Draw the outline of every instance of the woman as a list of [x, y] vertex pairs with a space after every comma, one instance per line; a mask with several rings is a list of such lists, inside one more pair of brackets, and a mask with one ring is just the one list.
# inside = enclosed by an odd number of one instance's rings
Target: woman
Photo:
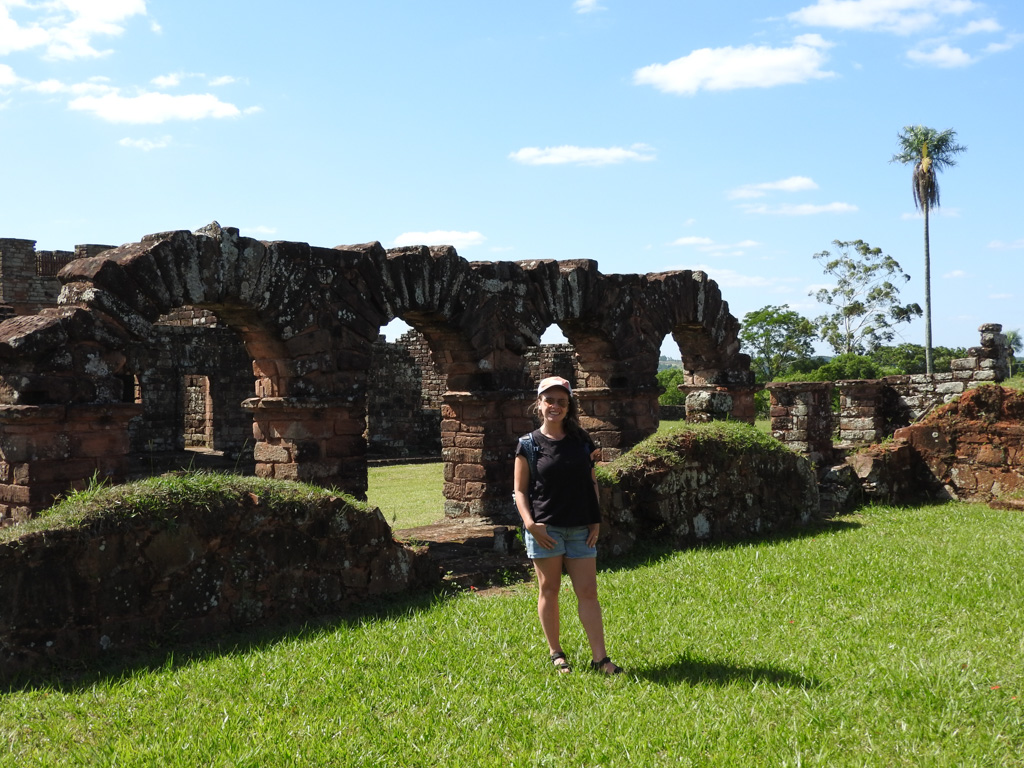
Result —
[[563, 566], [568, 573], [578, 600], [578, 612], [591, 649], [591, 669], [606, 674], [619, 674], [623, 670], [612, 662], [606, 652], [601, 608], [597, 597], [596, 548], [600, 526], [600, 508], [593, 462], [597, 452], [590, 437], [580, 426], [570, 383], [561, 377], [547, 377], [539, 383], [537, 400], [533, 407], [540, 417], [541, 427], [520, 440], [514, 466], [514, 496], [517, 509], [523, 521], [527, 552], [534, 565], [539, 587], [538, 614], [549, 649], [551, 662], [560, 673], [572, 671], [560, 642], [559, 596]]

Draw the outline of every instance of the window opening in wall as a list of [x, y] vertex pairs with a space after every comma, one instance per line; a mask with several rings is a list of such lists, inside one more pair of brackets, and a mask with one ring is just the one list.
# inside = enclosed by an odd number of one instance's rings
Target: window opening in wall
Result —
[[440, 426], [442, 397], [446, 388], [444, 377], [435, 364], [425, 338], [400, 318], [381, 328], [372, 350], [371, 367], [367, 374], [366, 438], [368, 463], [368, 501], [381, 509], [390, 525], [397, 530], [413, 528], [438, 522], [444, 517], [444, 465], [441, 454]]
[[182, 392], [183, 396], [183, 445], [186, 450], [211, 450], [213, 446], [212, 401], [210, 395], [210, 385], [208, 376], [187, 373], [183, 378]]

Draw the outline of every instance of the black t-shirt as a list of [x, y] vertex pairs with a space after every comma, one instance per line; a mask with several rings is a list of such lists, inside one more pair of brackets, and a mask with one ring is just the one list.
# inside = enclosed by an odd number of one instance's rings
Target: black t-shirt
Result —
[[[600, 522], [600, 510], [593, 485], [591, 453], [596, 449], [591, 441], [579, 439], [569, 435], [560, 440], [552, 440], [544, 436], [538, 429], [532, 433], [537, 453], [537, 477], [530, 476], [529, 493], [532, 515], [536, 522], [560, 526], [573, 526], [590, 525]], [[521, 442], [517, 447], [516, 455], [525, 455]]]

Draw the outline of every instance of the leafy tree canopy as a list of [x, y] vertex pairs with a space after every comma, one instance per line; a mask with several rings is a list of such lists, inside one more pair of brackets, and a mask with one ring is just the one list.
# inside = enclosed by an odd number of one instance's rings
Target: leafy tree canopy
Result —
[[[926, 372], [926, 364], [925, 349], [923, 345], [905, 343], [897, 346], [881, 346], [871, 351], [870, 356], [882, 370], [882, 375], [907, 374], [920, 374]], [[935, 372], [947, 372], [951, 370], [951, 360], [967, 357], [967, 350], [963, 348], [948, 348], [939, 346], [933, 348], [933, 366]]]
[[772, 381], [779, 375], [786, 372], [795, 361], [811, 357], [813, 353], [812, 341], [817, 334], [810, 320], [789, 309], [788, 305], [778, 306], [769, 305], [748, 313], [743, 318], [740, 339], [752, 359], [752, 367], [759, 383]]
[[964, 152], [967, 148], [956, 143], [956, 131], [952, 129], [940, 131], [920, 125], [905, 127], [898, 136], [899, 151], [889, 161], [913, 165], [912, 190], [915, 204], [918, 209], [932, 208], [940, 206], [939, 187], [934, 173], [956, 165], [955, 155]]
[[829, 344], [837, 354], [862, 354], [892, 339], [895, 335], [894, 326], [922, 315], [922, 310], [917, 303], [899, 304], [899, 289], [891, 280], [901, 278], [905, 281], [910, 279], [894, 258], [860, 239], [853, 241], [832, 241], [840, 253], [834, 256], [829, 250], [814, 254], [826, 275], [835, 279], [835, 286], [809, 293], [820, 303], [832, 308], [832, 314], [822, 315], [815, 319], [821, 338]]
[[883, 375], [875, 361], [871, 357], [855, 354], [844, 354], [835, 357], [811, 371], [799, 373], [793, 373], [780, 378], [784, 381], [832, 381], [858, 379], [873, 379]]
[[685, 405], [685, 394], [678, 389], [678, 385], [685, 383], [685, 374], [683, 370], [679, 368], [670, 368], [656, 372], [656, 376], [658, 383], [666, 390], [663, 394], [659, 396], [659, 404], [664, 405]]
[[1015, 360], [1024, 350], [1024, 340], [1019, 329], [1005, 331], [1004, 336], [1010, 353], [1009, 366], [1009, 372], [1012, 377], [1014, 373]]

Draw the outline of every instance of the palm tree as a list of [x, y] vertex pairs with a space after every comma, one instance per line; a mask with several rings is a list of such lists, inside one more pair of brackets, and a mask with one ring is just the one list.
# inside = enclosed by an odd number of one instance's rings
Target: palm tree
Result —
[[891, 158], [890, 162], [899, 162], [903, 164], [913, 164], [912, 188], [915, 206], [922, 211], [924, 220], [924, 242], [925, 264], [924, 278], [925, 296], [925, 349], [926, 371], [929, 375], [933, 373], [932, 353], [930, 274], [929, 210], [940, 206], [936, 172], [956, 165], [955, 155], [965, 151], [966, 147], [955, 143], [956, 132], [950, 129], [940, 132], [922, 125], [904, 127], [898, 138], [900, 151]]
[[1019, 329], [1005, 331], [1004, 334], [1009, 355], [1008, 366], [1009, 370], [1009, 374], [1012, 378], [1017, 355], [1024, 351], [1024, 340]]

